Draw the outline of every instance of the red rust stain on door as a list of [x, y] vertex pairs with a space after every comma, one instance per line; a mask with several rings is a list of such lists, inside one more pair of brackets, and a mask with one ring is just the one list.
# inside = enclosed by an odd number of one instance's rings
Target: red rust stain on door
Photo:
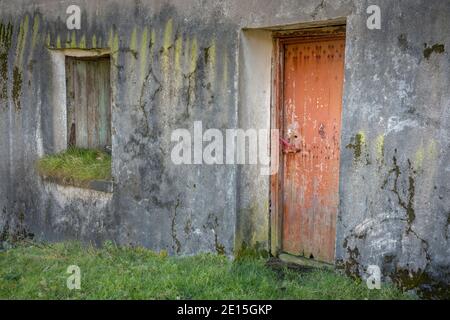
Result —
[[282, 244], [284, 252], [326, 262], [334, 262], [335, 252], [336, 219], [338, 206], [340, 137], [345, 44], [343, 38], [284, 44], [284, 53], [283, 105], [284, 111], [283, 136], [291, 146], [284, 152], [283, 189], [283, 225]]

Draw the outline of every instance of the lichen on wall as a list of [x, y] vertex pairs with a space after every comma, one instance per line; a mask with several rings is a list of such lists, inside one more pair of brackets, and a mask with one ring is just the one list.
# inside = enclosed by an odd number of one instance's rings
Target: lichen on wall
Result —
[[0, 22], [0, 103], [6, 101], [8, 97], [8, 88], [9, 72], [8, 73], [9, 62], [8, 64], [10, 49], [11, 49], [13, 30], [13, 25], [10, 23], [5, 24]]
[[353, 149], [353, 153], [354, 153], [353, 159], [355, 164], [359, 164], [363, 161], [367, 162], [364, 164], [369, 164], [369, 153], [368, 155], [366, 136], [364, 132], [360, 131], [353, 137], [351, 139], [350, 143], [346, 145], [347, 150], [348, 149]]
[[436, 54], [441, 54], [445, 52], [445, 45], [443, 44], [435, 44], [431, 46], [428, 46], [426, 43], [424, 44], [425, 48], [423, 54], [426, 59], [430, 59], [430, 57], [433, 53]]

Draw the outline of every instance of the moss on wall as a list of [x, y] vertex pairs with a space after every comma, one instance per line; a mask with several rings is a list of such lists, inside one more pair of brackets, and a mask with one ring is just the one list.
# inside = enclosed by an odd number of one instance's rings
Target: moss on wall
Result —
[[385, 138], [384, 134], [382, 134], [378, 136], [375, 141], [375, 145], [376, 155], [378, 163], [382, 164], [384, 163], [385, 147]]
[[15, 66], [13, 72], [13, 81], [12, 96], [16, 111], [20, 111], [21, 109], [21, 105], [20, 98], [22, 90], [22, 84], [23, 80], [22, 77], [22, 73], [19, 68], [19, 67]]
[[353, 159], [355, 164], [361, 163], [364, 159], [366, 160], [366, 164], [370, 164], [369, 158], [369, 154], [367, 152], [367, 142], [365, 133], [363, 131], [359, 131], [353, 138], [352, 136], [350, 143], [345, 147], [348, 149], [353, 149], [354, 156]]
[[425, 48], [423, 52], [424, 57], [428, 60], [433, 53], [440, 54], [444, 53], [445, 52], [445, 48], [444, 44], [435, 44], [430, 47], [425, 43]]
[[0, 102], [7, 100], [8, 96], [8, 79], [9, 81], [8, 72], [8, 61], [9, 53], [11, 46], [13, 30], [13, 25], [9, 23], [7, 24], [0, 23]]

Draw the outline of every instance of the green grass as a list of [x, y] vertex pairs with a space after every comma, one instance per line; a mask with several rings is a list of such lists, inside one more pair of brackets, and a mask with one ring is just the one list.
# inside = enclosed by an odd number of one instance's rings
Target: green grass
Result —
[[76, 148], [70, 148], [66, 151], [58, 154], [45, 156], [38, 161], [38, 173], [45, 178], [63, 183], [79, 185], [84, 185], [89, 182], [95, 180], [111, 180], [111, 156], [101, 151]]
[[[41, 245], [35, 244], [19, 245], [12, 249], [0, 253], [0, 299], [406, 299], [410, 297], [389, 286], [383, 286], [382, 290], [371, 291], [363, 284], [331, 271], [316, 271], [300, 273], [286, 269], [275, 271], [267, 267], [264, 259], [249, 258], [233, 262], [226, 257], [207, 254], [190, 257], [168, 257], [165, 252], [157, 253], [141, 248], [121, 248], [107, 242], [102, 249], [83, 246], [77, 243], [60, 243], [51, 245]], [[68, 275], [66, 272], [68, 265], [78, 265], [81, 270], [81, 290], [67, 290], [66, 283]]]

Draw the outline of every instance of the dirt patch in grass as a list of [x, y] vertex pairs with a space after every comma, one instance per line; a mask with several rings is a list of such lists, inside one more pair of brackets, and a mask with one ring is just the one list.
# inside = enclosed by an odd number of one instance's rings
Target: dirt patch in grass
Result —
[[111, 181], [111, 156], [103, 151], [77, 148], [72, 147], [66, 151], [58, 154], [45, 156], [39, 160], [37, 166], [39, 174], [45, 179], [51, 181], [61, 184], [82, 187], [88, 187], [91, 181]]

